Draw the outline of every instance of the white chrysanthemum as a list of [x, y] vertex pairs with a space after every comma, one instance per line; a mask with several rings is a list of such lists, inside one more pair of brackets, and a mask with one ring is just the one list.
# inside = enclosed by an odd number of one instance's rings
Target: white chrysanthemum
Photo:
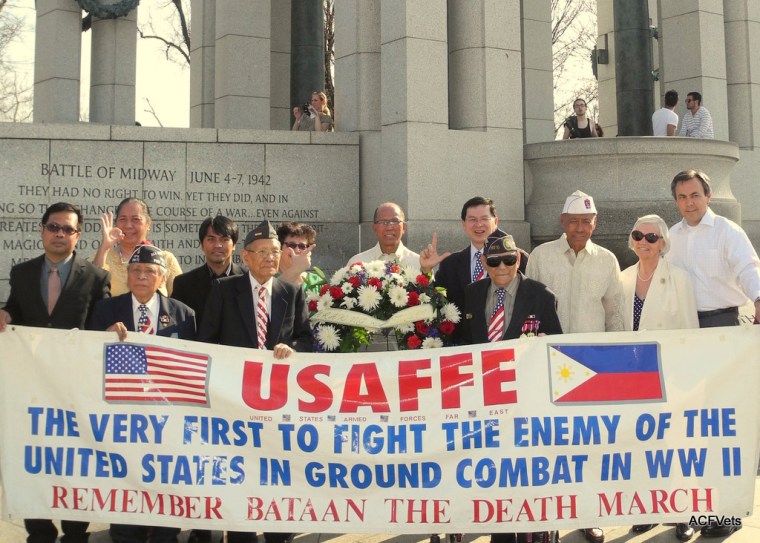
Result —
[[430, 296], [424, 293], [420, 293], [419, 296], [419, 300], [421, 304], [429, 303], [431, 300]]
[[450, 321], [455, 324], [460, 322], [461, 316], [459, 309], [455, 305], [451, 303], [447, 303], [441, 308], [440, 312], [444, 319]]
[[385, 262], [377, 260], [365, 264], [365, 268], [367, 275], [371, 278], [382, 278], [385, 274]]
[[324, 295], [320, 296], [317, 302], [317, 312], [332, 307], [333, 300], [328, 291]]
[[443, 342], [440, 338], [434, 337], [428, 337], [423, 340], [421, 347], [424, 349], [440, 348], [444, 346]]
[[306, 300], [309, 302], [318, 300], [320, 296], [318, 291], [310, 290], [306, 290], [305, 295]]
[[377, 308], [381, 300], [381, 296], [377, 289], [371, 286], [363, 286], [358, 289], [358, 304], [361, 309], [368, 312]]
[[416, 284], [416, 280], [417, 276], [421, 274], [421, 270], [419, 268], [409, 265], [404, 265], [402, 268], [402, 273], [405, 277], [408, 282]]
[[316, 335], [319, 342], [324, 348], [325, 350], [332, 351], [337, 349], [340, 345], [340, 336], [336, 328], [331, 325], [321, 325]]
[[350, 267], [350, 272], [355, 275], [360, 273], [361, 272], [363, 268], [362, 265], [359, 264], [355, 264]]
[[394, 327], [396, 331], [402, 334], [406, 334], [414, 331], [415, 328], [413, 323], [407, 323]]
[[348, 294], [352, 292], [353, 288], [354, 288], [352, 284], [348, 282], [344, 282], [341, 288], [344, 294]]
[[404, 276], [398, 273], [391, 273], [388, 280], [396, 284], [403, 286], [405, 286], [408, 282]]
[[343, 267], [334, 272], [330, 280], [330, 285], [337, 286], [345, 280], [348, 269], [347, 267]]
[[393, 286], [388, 290], [388, 295], [391, 302], [395, 307], [406, 307], [408, 300], [408, 294], [406, 290], [401, 286]]
[[340, 305], [344, 308], [349, 310], [353, 309], [356, 305], [357, 302], [356, 299], [348, 297], [344, 297]]

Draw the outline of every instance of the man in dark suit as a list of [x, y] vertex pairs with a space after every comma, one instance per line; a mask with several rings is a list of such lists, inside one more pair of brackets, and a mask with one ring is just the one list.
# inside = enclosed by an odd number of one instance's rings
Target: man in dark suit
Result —
[[209, 217], [202, 222], [199, 229], [200, 246], [205, 255], [206, 263], [188, 272], [175, 277], [171, 297], [184, 303], [194, 310], [198, 326], [201, 323], [207, 298], [213, 281], [220, 278], [243, 274], [244, 270], [238, 265], [233, 262], [233, 254], [239, 235], [238, 226], [229, 218], [220, 215], [213, 217]]
[[[280, 280], [274, 277], [278, 270], [281, 253], [281, 248], [276, 231], [268, 221], [264, 221], [246, 235], [241, 257], [249, 270], [248, 274], [215, 280], [208, 298], [198, 337], [200, 341], [247, 348], [271, 350], [276, 359], [288, 358], [293, 351], [309, 352], [313, 349], [307, 311], [303, 290], [297, 285]], [[256, 540], [256, 533], [228, 532], [228, 543], [250, 543]], [[265, 533], [266, 543], [286, 543], [290, 533]]]
[[[8, 324], [55, 328], [60, 329], [85, 328], [96, 302], [109, 296], [110, 284], [109, 273], [78, 257], [74, 250], [81, 233], [82, 217], [80, 210], [71, 204], [60, 202], [49, 206], [42, 217], [41, 232], [44, 255], [12, 267], [10, 274], [10, 295], [4, 309], [0, 310], [0, 332], [4, 331]], [[25, 524], [28, 534], [27, 543], [54, 543], [59, 532], [51, 520], [37, 519], [26, 519]], [[88, 522], [61, 521], [63, 534], [61, 543], [86, 543], [88, 538]]]
[[[506, 234], [497, 229], [498, 219], [493, 201], [489, 198], [477, 196], [465, 202], [461, 211], [462, 228], [470, 240], [470, 245], [458, 252], [437, 255], [437, 238], [420, 254], [420, 262], [422, 270], [428, 272], [440, 263], [439, 267], [435, 275], [435, 284], [446, 289], [448, 300], [456, 305], [460, 312], [464, 312], [465, 289], [469, 284], [485, 277], [485, 271], [482, 266], [480, 259], [486, 239], [497, 231]], [[464, 330], [462, 320], [452, 333], [452, 341], [456, 344], [461, 344]], [[519, 270], [524, 273], [528, 258], [528, 253], [518, 248], [520, 255]]]
[[[556, 311], [556, 299], [553, 293], [541, 283], [526, 278], [519, 270], [521, 255], [511, 236], [496, 231], [485, 240], [481, 263], [488, 276], [468, 285], [465, 290], [464, 338], [465, 344], [476, 344], [518, 338], [523, 333], [523, 324], [531, 334], [562, 334], [562, 329]], [[517, 537], [512, 533], [492, 534], [490, 543], [514, 543]], [[544, 541], [543, 533], [533, 534], [533, 541]]]
[[[167, 269], [162, 251], [154, 246], [140, 245], [130, 257], [127, 270], [127, 284], [129, 292], [97, 303], [90, 323], [90, 330], [115, 331], [120, 341], [126, 340], [128, 332], [152, 334], [183, 339], [194, 340], [196, 334], [195, 315], [192, 309], [181, 302], [163, 296], [159, 291], [166, 281]], [[140, 543], [146, 541], [150, 532], [151, 543], [176, 543], [180, 528], [158, 526], [152, 527], [138, 525], [112, 524], [108, 533], [113, 543]]]

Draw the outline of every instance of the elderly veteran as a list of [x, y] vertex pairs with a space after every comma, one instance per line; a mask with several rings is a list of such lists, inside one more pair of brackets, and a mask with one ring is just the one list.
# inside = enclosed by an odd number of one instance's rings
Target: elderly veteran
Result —
[[121, 341], [125, 341], [128, 332], [137, 332], [186, 339], [195, 339], [196, 327], [194, 311], [182, 302], [166, 297], [160, 292], [165, 283], [167, 272], [166, 262], [162, 251], [154, 246], [142, 245], [136, 248], [127, 263], [127, 293], [98, 302], [95, 306], [89, 328], [93, 330], [115, 331]]

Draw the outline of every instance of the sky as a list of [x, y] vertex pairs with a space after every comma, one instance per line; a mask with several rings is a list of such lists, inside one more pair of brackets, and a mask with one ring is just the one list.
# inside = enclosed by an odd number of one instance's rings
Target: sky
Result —
[[[164, 51], [157, 40], [137, 39], [136, 110], [136, 119], [144, 126], [159, 126], [158, 122], [151, 114], [144, 111], [147, 107], [146, 98], [151, 102], [164, 127], [189, 127], [189, 85], [190, 71], [188, 66], [180, 66], [165, 59]], [[4, 9], [18, 17], [24, 18], [25, 26], [19, 41], [10, 47], [8, 57], [18, 71], [24, 74], [30, 83], [33, 81], [34, 35], [36, 12], [34, 8], [36, 0], [10, 0]], [[91, 31], [82, 33], [82, 58], [80, 111], [88, 112], [89, 107], [90, 38]], [[164, 4], [165, 0], [150, 0], [141, 2], [138, 11], [138, 25], [151, 16], [157, 22], [165, 17], [157, 6]]]

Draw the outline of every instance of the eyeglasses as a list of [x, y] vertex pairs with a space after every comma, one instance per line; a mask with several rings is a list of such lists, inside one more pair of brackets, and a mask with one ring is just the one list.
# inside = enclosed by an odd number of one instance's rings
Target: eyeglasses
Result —
[[500, 256], [490, 256], [486, 257], [486, 262], [487, 266], [492, 267], [498, 267], [502, 263], [509, 267], [515, 265], [517, 261], [517, 253], [512, 253]]
[[40, 225], [49, 232], [55, 234], [62, 231], [65, 235], [71, 236], [75, 234], [80, 232], [80, 230], [67, 225], [60, 225], [56, 223], [48, 223]]
[[404, 221], [397, 219], [394, 219], [390, 220], [378, 220], [374, 221], [374, 224], [378, 225], [387, 226], [398, 226], [404, 223]]
[[294, 250], [305, 251], [308, 247], [308, 245], [304, 243], [286, 242], [283, 243], [284, 246]]
[[276, 259], [281, 256], [281, 251], [277, 250], [255, 250], [243, 249], [247, 252], [256, 254], [259, 258], [264, 259], [271, 257], [271, 258]]
[[645, 238], [648, 243], [653, 244], [663, 237], [653, 233], [649, 233], [645, 234], [637, 230], [631, 231], [631, 238], [635, 241], [640, 241]]

